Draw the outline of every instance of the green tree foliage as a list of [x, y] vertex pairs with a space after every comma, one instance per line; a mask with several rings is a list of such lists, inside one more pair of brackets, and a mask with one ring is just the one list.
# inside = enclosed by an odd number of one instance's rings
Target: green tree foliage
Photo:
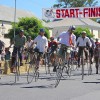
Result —
[[54, 4], [53, 7], [56, 8], [66, 8], [70, 7], [70, 2], [71, 4], [72, 0], [57, 0], [57, 4]]
[[86, 31], [88, 37], [93, 37], [93, 35], [90, 31], [89, 28], [87, 28], [77, 27], [74, 33], [76, 36], [77, 37], [81, 36], [81, 33], [82, 31]]
[[[34, 38], [38, 35], [39, 31], [40, 28], [44, 28], [45, 30], [45, 34], [48, 39], [49, 37], [49, 32], [47, 28], [46, 28], [42, 25], [42, 21], [41, 21], [38, 19], [34, 17], [29, 18], [27, 17], [23, 18], [20, 18], [18, 23], [16, 23], [15, 28], [16, 32], [15, 33], [18, 34], [20, 29], [23, 30], [24, 30], [25, 35], [28, 36], [32, 36], [30, 37]], [[11, 39], [14, 37], [14, 23], [12, 23], [12, 29], [9, 30], [8, 37]]]
[[94, 0], [86, 0], [86, 5], [90, 7], [94, 6], [98, 4], [98, 1]]
[[57, 0], [57, 4], [54, 4], [53, 7], [56, 8], [62, 8], [75, 7], [81, 7], [90, 6], [90, 7], [94, 6], [98, 4], [98, 1], [96, 0]]
[[70, 2], [70, 7], [82, 7], [87, 6], [85, 4], [87, 0], [72, 0], [71, 4]]
[[100, 20], [99, 18], [95, 21], [100, 24]]

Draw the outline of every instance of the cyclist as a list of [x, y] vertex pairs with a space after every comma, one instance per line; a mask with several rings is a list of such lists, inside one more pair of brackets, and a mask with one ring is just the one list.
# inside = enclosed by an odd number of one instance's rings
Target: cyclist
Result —
[[[1, 60], [3, 60], [1, 55], [5, 49], [5, 43], [4, 42], [0, 40], [0, 72], [1, 70]], [[1, 76], [0, 78], [1, 80]]]
[[[66, 48], [66, 54], [67, 52], [66, 57], [67, 61], [69, 58], [70, 53], [71, 49], [71, 47], [74, 47], [76, 43], [76, 36], [73, 34], [76, 28], [74, 27], [76, 26], [70, 26], [68, 30], [68, 31], [63, 32], [58, 36], [59, 40], [59, 44], [61, 45], [59, 50], [58, 53], [58, 58], [60, 58], [64, 59], [65, 57], [65, 55], [63, 51], [64, 51], [64, 48]], [[56, 70], [56, 65], [55, 67], [55, 72]]]
[[100, 43], [98, 43], [97, 42], [96, 47], [94, 51], [95, 64], [96, 70], [96, 74], [98, 74], [98, 69], [100, 62]]
[[35, 42], [37, 44], [35, 50], [34, 48], [35, 52], [38, 52], [39, 56], [38, 54], [37, 60], [36, 67], [38, 70], [40, 63], [41, 60], [40, 60], [44, 53], [47, 52], [48, 45], [48, 41], [46, 37], [44, 36], [45, 32], [46, 31], [42, 28], [41, 27], [39, 34], [33, 41], [32, 45], [29, 47], [32, 47]]
[[25, 44], [25, 51], [27, 51], [29, 51], [29, 54], [28, 56], [28, 53], [26, 52], [27, 54], [26, 55], [26, 59], [27, 61], [28, 57], [30, 54], [30, 60], [32, 60], [32, 54], [31, 54], [33, 49], [34, 49], [36, 45], [34, 44], [33, 48], [31, 50], [30, 47], [33, 42], [33, 39], [32, 41], [31, 36], [28, 36], [28, 40]]
[[[55, 61], [56, 56], [55, 51], [56, 53], [58, 44], [54, 39], [54, 37], [52, 37], [51, 36], [50, 41], [48, 45], [48, 48], [50, 56], [50, 60], [52, 64], [53, 66]], [[54, 70], [54, 69], [53, 68], [53, 70]]]
[[95, 45], [99, 43], [98, 38], [96, 38], [96, 40]]
[[5, 44], [1, 39], [0, 41], [0, 55], [2, 52], [3, 51], [5, 50]]
[[24, 30], [20, 30], [19, 34], [18, 34], [14, 37], [13, 41], [10, 46], [10, 48], [13, 43], [14, 45], [13, 54], [17, 54], [17, 50], [18, 52], [18, 53], [20, 61], [20, 66], [22, 66], [23, 65], [22, 60], [22, 53], [20, 51], [24, 48], [26, 41], [26, 36], [24, 34]]
[[55, 51], [56, 51], [58, 43], [57, 45], [57, 43], [54, 39], [54, 37], [52, 37], [51, 36], [50, 41], [48, 45], [48, 49], [50, 50], [50, 54], [54, 52]]
[[60, 40], [59, 42], [61, 45], [61, 47], [59, 51], [59, 54], [63, 55], [63, 48], [66, 47], [67, 48], [67, 52], [66, 50], [67, 54], [67, 58], [69, 58], [69, 54], [70, 54], [71, 47], [75, 46], [76, 42], [76, 37], [73, 33], [75, 30], [75, 26], [70, 26], [67, 32], [63, 32], [58, 36]]
[[86, 58], [86, 60], [88, 55], [86, 47], [88, 43], [89, 48], [90, 46], [91, 48], [91, 44], [90, 40], [86, 35], [86, 31], [82, 31], [82, 36], [78, 37], [77, 41], [76, 42], [76, 46], [80, 47], [79, 48], [78, 53], [78, 65], [80, 68], [80, 57], [82, 53], [83, 49], [84, 50]]
[[[5, 44], [1, 39], [0, 42], [0, 60], [2, 60], [3, 60], [1, 54], [4, 52], [5, 48]], [[0, 62], [0, 68], [1, 66], [1, 61]]]
[[90, 55], [91, 59], [90, 60], [92, 65], [93, 62], [94, 50], [96, 46], [94, 40], [93, 39], [89, 37], [90, 40], [92, 44], [91, 48], [89, 50]]
[[33, 42], [33, 39], [32, 41], [31, 36], [28, 36], [28, 39], [26, 43], [25, 42], [25, 46], [27, 49], [30, 48], [30, 47]]

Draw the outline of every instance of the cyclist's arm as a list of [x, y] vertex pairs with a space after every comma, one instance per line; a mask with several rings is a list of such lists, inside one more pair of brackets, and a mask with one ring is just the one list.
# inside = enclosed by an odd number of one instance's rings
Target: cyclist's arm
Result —
[[27, 41], [26, 36], [24, 38], [24, 47]]
[[90, 48], [92, 45], [92, 44], [89, 38], [87, 38], [87, 42]]
[[31, 48], [32, 48], [34, 44], [35, 44], [39, 41], [38, 36], [33, 40], [33, 41], [30, 47]]
[[14, 44], [16, 39], [16, 37], [14, 38], [13, 39], [10, 44], [9, 48], [11, 48], [12, 44]]
[[76, 43], [76, 36], [74, 34], [72, 37], [72, 47], [75, 47]]
[[45, 52], [47, 52], [48, 46], [48, 41], [46, 37], [46, 39], [45, 43], [46, 41], [45, 46]]
[[2, 46], [1, 50], [4, 51], [5, 49], [5, 44], [2, 40]]
[[33, 41], [29, 48], [32, 48], [35, 43], [34, 41]]
[[80, 38], [79, 36], [76, 42], [76, 46], [75, 47], [77, 48], [79, 46]]

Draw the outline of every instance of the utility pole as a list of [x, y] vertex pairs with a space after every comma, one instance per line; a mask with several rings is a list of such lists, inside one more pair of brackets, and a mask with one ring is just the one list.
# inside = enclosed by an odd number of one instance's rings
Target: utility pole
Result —
[[14, 36], [15, 38], [16, 27], [15, 23], [16, 25], [16, 0], [15, 1], [15, 5], [14, 16]]

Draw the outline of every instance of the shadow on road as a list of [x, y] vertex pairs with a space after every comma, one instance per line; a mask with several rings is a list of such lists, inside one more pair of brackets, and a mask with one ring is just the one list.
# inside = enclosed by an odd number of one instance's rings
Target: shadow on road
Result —
[[55, 84], [52, 84], [48, 85], [44, 85], [36, 86], [32, 86], [20, 87], [23, 88], [27, 88], [28, 89], [33, 88], [46, 89], [51, 88], [49, 89], [54, 88], [55, 88], [54, 85]]
[[84, 83], [95, 84], [100, 84], [100, 82], [82, 82]]
[[5, 85], [12, 85], [10, 86], [15, 85], [25, 85], [29, 83], [27, 83], [23, 82], [25, 83], [20, 83], [8, 82], [2, 82], [1, 84], [0, 82], [0, 86]]

